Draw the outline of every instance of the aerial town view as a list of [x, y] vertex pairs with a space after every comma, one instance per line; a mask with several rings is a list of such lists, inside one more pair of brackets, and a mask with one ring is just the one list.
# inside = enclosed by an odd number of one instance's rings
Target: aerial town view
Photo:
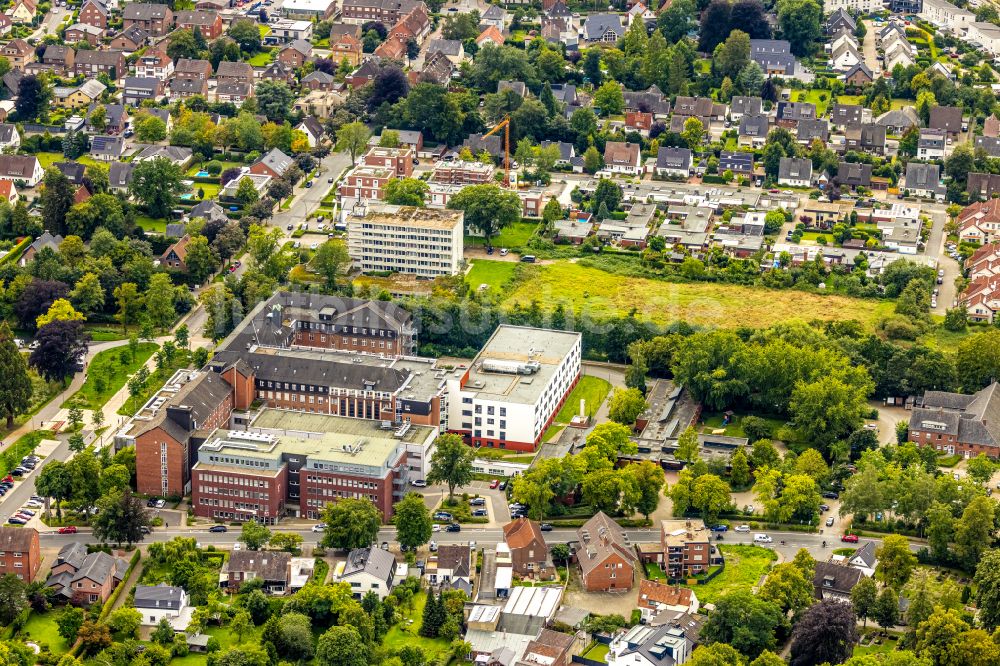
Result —
[[997, 666], [1000, 650], [1000, 0], [0, 0], [0, 666]]

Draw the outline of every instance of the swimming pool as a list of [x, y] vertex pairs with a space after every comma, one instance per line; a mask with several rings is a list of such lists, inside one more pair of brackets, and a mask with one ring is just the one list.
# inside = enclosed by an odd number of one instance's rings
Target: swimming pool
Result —
[[208, 172], [203, 170], [196, 173], [196, 177], [201, 177], [201, 178], [205, 177], [209, 177], [210, 175]]

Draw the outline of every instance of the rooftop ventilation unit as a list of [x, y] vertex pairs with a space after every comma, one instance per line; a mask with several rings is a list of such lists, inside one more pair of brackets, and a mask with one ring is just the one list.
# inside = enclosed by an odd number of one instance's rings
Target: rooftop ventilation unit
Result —
[[505, 374], [514, 374], [529, 375], [534, 374], [540, 370], [541, 364], [536, 361], [531, 361], [524, 363], [513, 361], [497, 359], [484, 359], [481, 363], [481, 367], [484, 372], [489, 372]]

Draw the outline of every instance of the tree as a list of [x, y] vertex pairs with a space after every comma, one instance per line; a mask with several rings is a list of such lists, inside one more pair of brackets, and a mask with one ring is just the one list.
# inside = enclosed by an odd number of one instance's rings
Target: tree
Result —
[[168, 645], [172, 644], [174, 637], [174, 631], [169, 621], [166, 617], [162, 617], [151, 634], [149, 639], [153, 642], [162, 645]]
[[19, 120], [26, 121], [34, 120], [47, 110], [49, 101], [51, 97], [51, 87], [41, 78], [35, 75], [26, 75], [21, 78], [18, 85], [15, 107]]
[[103, 542], [112, 541], [117, 544], [125, 543], [129, 546], [143, 539], [143, 528], [149, 528], [150, 518], [142, 499], [133, 494], [131, 488], [127, 487], [121, 490], [108, 493], [97, 501], [98, 512], [92, 523], [95, 537]]
[[253, 54], [261, 50], [261, 37], [257, 22], [249, 19], [241, 19], [233, 22], [229, 29], [228, 34], [239, 46], [241, 50], [249, 54]]
[[1000, 565], [1000, 550], [991, 549], [983, 553], [976, 567], [974, 581], [976, 592], [976, 605], [979, 610], [978, 618], [983, 627], [992, 632], [1000, 625]]
[[165, 329], [176, 319], [175, 294], [175, 289], [168, 275], [164, 273], [157, 273], [152, 276], [144, 299], [145, 307], [151, 323], [161, 329]]
[[245, 610], [238, 610], [230, 621], [229, 628], [230, 634], [235, 635], [237, 639], [237, 644], [243, 643], [243, 636], [253, 630], [253, 623], [249, 613]]
[[789, 405], [795, 424], [809, 440], [823, 446], [845, 437], [860, 426], [869, 410], [866, 399], [875, 387], [865, 372], [859, 383], [845, 381], [846, 377], [829, 374], [821, 377], [810, 383], [800, 382], [793, 390]]
[[61, 509], [61, 503], [72, 495], [72, 478], [64, 462], [57, 460], [52, 460], [39, 471], [35, 480], [36, 491], [44, 497], [55, 499], [57, 516], [60, 522], [62, 518]]
[[76, 360], [84, 356], [87, 351], [86, 340], [90, 337], [85, 334], [81, 321], [60, 321], [56, 320], [46, 325], [37, 332], [35, 339], [38, 345], [31, 353], [28, 363], [47, 381], [63, 381], [74, 373]]
[[690, 149], [695, 150], [700, 146], [704, 136], [704, 126], [700, 119], [696, 117], [690, 117], [684, 121], [684, 129], [681, 135]]
[[995, 465], [992, 460], [982, 453], [966, 462], [966, 470], [968, 474], [977, 484], [982, 485], [988, 482], [992, 476], [995, 469]]
[[114, 295], [118, 308], [118, 313], [117, 318], [122, 322], [124, 332], [128, 333], [128, 323], [136, 321], [142, 309], [142, 299], [139, 294], [137, 285], [131, 282], [124, 282], [114, 289]]
[[790, 42], [792, 53], [798, 56], [804, 56], [810, 52], [814, 44], [820, 37], [822, 33], [822, 7], [814, 0], [780, 0], [777, 4], [777, 13], [778, 21], [783, 37]]
[[71, 643], [75, 642], [78, 633], [85, 620], [85, 613], [82, 608], [67, 606], [63, 610], [58, 616], [56, 621], [58, 633], [67, 643]]
[[641, 392], [636, 389], [626, 389], [616, 388], [609, 400], [609, 416], [613, 421], [623, 424], [633, 424], [636, 419], [648, 406], [646, 401]]
[[817, 484], [822, 485], [828, 479], [830, 472], [829, 467], [818, 450], [810, 448], [802, 452], [795, 461], [795, 470], [812, 478]]
[[385, 202], [392, 205], [412, 206], [423, 207], [425, 203], [425, 198], [430, 189], [425, 181], [415, 178], [392, 178], [385, 185]]
[[732, 456], [730, 462], [730, 474], [731, 484], [738, 488], [746, 487], [751, 481], [751, 476], [748, 459], [744, 447], [740, 447]]
[[396, 526], [397, 534], [397, 540], [404, 549], [414, 549], [425, 544], [430, 540], [433, 528], [431, 517], [422, 496], [416, 493], [408, 493], [405, 497], [394, 505], [393, 520]]
[[783, 563], [775, 566], [768, 575], [766, 580], [759, 593], [760, 597], [779, 606], [784, 614], [791, 613], [796, 616], [812, 604], [815, 592], [812, 577], [807, 578], [803, 571], [793, 563]]
[[210, 246], [206, 237], [199, 234], [192, 236], [188, 244], [185, 260], [190, 277], [198, 284], [202, 283], [213, 273], [218, 269], [219, 261], [217, 254]]
[[915, 650], [919, 655], [930, 659], [935, 665], [944, 664], [958, 664], [963, 662], [950, 660], [950, 653], [959, 640], [960, 635], [969, 630], [969, 625], [964, 621], [956, 610], [938, 607], [928, 619], [917, 626]]
[[494, 184], [481, 184], [466, 186], [448, 200], [448, 208], [463, 211], [466, 228], [484, 236], [488, 245], [490, 239], [512, 223], [521, 220], [522, 203], [516, 193], [506, 191]]
[[690, 426], [678, 437], [677, 448], [674, 455], [676, 459], [687, 463], [691, 463], [698, 460], [700, 447], [698, 439], [698, 434], [694, 426]]
[[750, 36], [740, 28], [732, 31], [724, 43], [716, 48], [713, 55], [713, 64], [718, 76], [735, 79], [750, 61]]
[[696, 648], [692, 654], [690, 660], [686, 662], [689, 666], [743, 666], [744, 662], [742, 657], [739, 652], [729, 645], [722, 643], [715, 643], [710, 645], [702, 645]]
[[0, 374], [3, 378], [0, 388], [0, 417], [6, 417], [6, 425], [8, 429], [12, 428], [16, 416], [27, 411], [30, 406], [33, 392], [32, 386], [25, 361], [14, 342], [13, 335], [6, 321], [0, 323]]
[[602, 116], [618, 115], [622, 113], [624, 109], [624, 97], [621, 85], [614, 81], [608, 81], [595, 90], [594, 96], [594, 107]]
[[99, 309], [104, 305], [105, 295], [104, 289], [97, 274], [89, 272], [83, 275], [76, 283], [73, 290], [69, 294], [71, 301], [76, 307], [86, 313], [94, 312]]
[[888, 586], [893, 587], [898, 590], [907, 582], [917, 562], [916, 557], [909, 549], [909, 543], [906, 537], [901, 535], [887, 535], [883, 540], [881, 545], [876, 552], [878, 563], [875, 573], [876, 579]]
[[166, 217], [174, 207], [177, 197], [186, 190], [182, 182], [183, 173], [180, 167], [166, 158], [160, 157], [151, 160], [142, 161], [135, 166], [129, 188], [129, 193], [142, 201], [151, 217], [158, 218]]
[[114, 610], [109, 616], [107, 622], [110, 629], [116, 634], [124, 638], [135, 638], [141, 625], [142, 621], [141, 613], [137, 610], [126, 606]]
[[449, 497], [453, 497], [455, 488], [467, 485], [473, 478], [473, 462], [475, 455], [474, 450], [465, 444], [460, 436], [455, 434], [444, 434], [438, 436], [436, 440], [436, 448], [430, 459], [430, 469], [426, 481], [430, 483], [446, 483], [449, 490]]
[[969, 502], [956, 524], [955, 544], [957, 554], [967, 569], [972, 570], [991, 544], [995, 518], [995, 503], [990, 498], [983, 496], [977, 496]]
[[747, 657], [757, 657], [763, 650], [773, 650], [777, 643], [775, 633], [784, 630], [788, 623], [776, 605], [755, 596], [748, 590], [741, 589], [723, 594], [715, 603], [716, 607], [702, 629], [701, 636], [703, 644], [727, 643]]
[[235, 196], [238, 201], [245, 206], [249, 206], [259, 200], [259, 194], [254, 184], [253, 180], [248, 177], [243, 177], [238, 182]]
[[731, 491], [729, 486], [724, 480], [713, 474], [703, 474], [695, 479], [692, 488], [691, 505], [700, 511], [705, 522], [710, 525], [717, 520], [719, 514], [731, 506]]
[[362, 640], [358, 630], [351, 625], [344, 626], [333, 626], [320, 636], [316, 652], [316, 661], [321, 666], [367, 666], [369, 658], [369, 650]]
[[729, 0], [712, 0], [705, 9], [701, 16], [698, 50], [711, 54], [716, 48], [730, 34], [731, 28], [730, 22], [731, 8]]
[[57, 169], [50, 167], [45, 173], [43, 180], [44, 187], [41, 192], [40, 199], [42, 210], [42, 222], [44, 227], [54, 233], [66, 233], [66, 217], [74, 203], [75, 190], [68, 178]]
[[295, 95], [284, 81], [263, 79], [254, 86], [254, 97], [257, 101], [257, 110], [273, 122], [281, 123], [286, 120], [294, 102]]
[[153, 143], [163, 141], [167, 136], [167, 127], [165, 122], [157, 116], [150, 114], [141, 114], [135, 125], [135, 136], [138, 141]]
[[337, 133], [337, 146], [339, 150], [345, 150], [349, 152], [351, 156], [352, 163], [355, 161], [357, 154], [361, 152], [367, 145], [368, 140], [370, 136], [370, 132], [366, 126], [358, 120], [344, 125]]
[[647, 520], [658, 506], [665, 481], [662, 467], [650, 461], [643, 461], [626, 466], [623, 471], [631, 477], [632, 483], [638, 491], [638, 500], [635, 507]]
[[102, 471], [100, 478], [100, 488], [102, 495], [108, 495], [115, 491], [121, 491], [130, 485], [131, 479], [131, 472], [127, 466], [120, 464], [111, 464]]
[[854, 611], [850, 605], [837, 600], [828, 599], [819, 602], [806, 611], [795, 625], [792, 635], [790, 666], [814, 666], [826, 662], [834, 664], [842, 663], [850, 657], [859, 638]]
[[405, 73], [397, 65], [388, 65], [381, 68], [373, 80], [371, 93], [368, 99], [368, 110], [375, 111], [384, 103], [393, 104], [406, 97], [409, 91], [409, 84]]
[[760, 0], [739, 0], [733, 4], [730, 16], [730, 25], [746, 32], [751, 39], [771, 39], [771, 27], [767, 20], [767, 14]]
[[335, 503], [327, 505], [323, 511], [323, 522], [327, 525], [321, 543], [325, 547], [348, 549], [368, 547], [375, 541], [382, 519], [381, 513], [369, 499], [342, 498]]
[[858, 618], [863, 620], [865, 627], [868, 618], [874, 616], [878, 591], [875, 581], [871, 577], [863, 576], [851, 591], [851, 602]]
[[887, 587], [882, 590], [877, 599], [872, 615], [873, 619], [885, 630], [896, 625], [899, 614], [898, 594], [892, 587]]
[[330, 239], [319, 246], [312, 258], [310, 264], [316, 272], [323, 276], [325, 280], [325, 288], [331, 292], [336, 289], [338, 276], [345, 272], [350, 263], [350, 258], [345, 241], [338, 239]]
[[603, 167], [603, 159], [600, 153], [595, 146], [591, 145], [586, 150], [583, 155], [585, 170], [591, 174], [595, 173]]
[[243, 523], [240, 536], [238, 540], [244, 543], [249, 550], [260, 550], [271, 539], [271, 532], [269, 528], [262, 524], [255, 521], [248, 521]]

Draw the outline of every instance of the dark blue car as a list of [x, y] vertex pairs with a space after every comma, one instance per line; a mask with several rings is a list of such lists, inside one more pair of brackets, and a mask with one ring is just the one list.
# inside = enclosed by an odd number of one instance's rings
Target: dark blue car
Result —
[[719, 524], [721, 525], [716, 525], [711, 528], [711, 531], [716, 532], [727, 532], [728, 530], [728, 526], [723, 524]]

